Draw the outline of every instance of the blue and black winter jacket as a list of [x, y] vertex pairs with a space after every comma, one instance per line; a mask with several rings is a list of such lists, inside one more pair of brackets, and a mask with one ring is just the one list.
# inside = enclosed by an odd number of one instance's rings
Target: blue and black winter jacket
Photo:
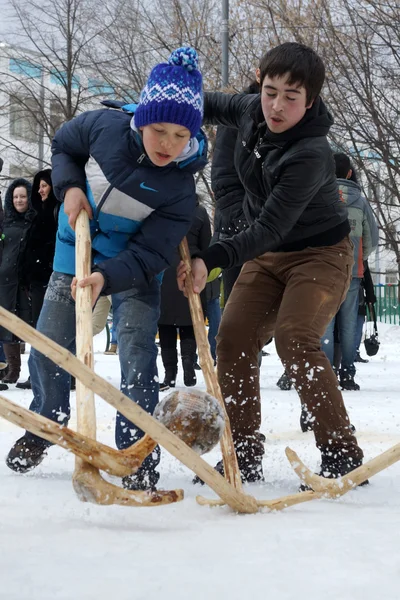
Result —
[[[141, 135], [130, 126], [135, 105], [128, 105], [125, 111], [101, 109], [84, 113], [66, 124], [56, 133], [52, 146], [52, 179], [56, 196], [62, 203], [66, 191], [72, 187], [78, 187], [85, 192], [93, 210], [94, 218], [90, 223], [92, 240], [94, 270], [101, 272], [106, 279], [102, 294], [116, 293], [140, 285], [161, 273], [172, 264], [178, 245], [190, 228], [196, 205], [194, 173], [203, 168], [207, 161], [207, 145], [205, 136], [201, 131], [195, 139], [191, 140], [190, 147], [177, 161], [165, 167], [157, 167], [148, 159], [143, 147]], [[53, 270], [69, 274], [75, 274], [75, 233], [68, 224], [68, 218], [61, 206]], [[119, 107], [121, 103], [111, 103], [112, 106]]]

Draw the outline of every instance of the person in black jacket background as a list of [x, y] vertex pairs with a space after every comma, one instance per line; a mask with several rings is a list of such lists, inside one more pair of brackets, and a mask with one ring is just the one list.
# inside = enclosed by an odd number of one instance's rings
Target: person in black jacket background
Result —
[[[176, 268], [180, 259], [177, 250], [175, 265], [169, 268], [164, 272], [161, 290], [161, 310], [158, 327], [162, 361], [165, 371], [164, 381], [160, 386], [160, 392], [175, 386], [178, 368], [177, 335], [179, 331], [182, 364], [184, 372], [184, 382], [186, 386], [194, 386], [197, 382], [195, 373], [196, 353], [196, 343], [188, 301], [178, 289], [176, 278]], [[207, 249], [211, 239], [211, 229], [209, 217], [207, 211], [199, 202], [199, 194], [197, 194], [197, 205], [192, 225], [186, 237], [188, 242], [190, 254]]]
[[[48, 283], [51, 275], [55, 249], [59, 203], [54, 194], [53, 189], [50, 168], [38, 172], [35, 176], [33, 181], [31, 198], [32, 206], [37, 213], [34, 225], [29, 240], [29, 250], [27, 254], [27, 283], [30, 297], [32, 326], [35, 327], [39, 317]], [[30, 377], [26, 381], [18, 383], [16, 387], [22, 389], [31, 389]]]
[[[29, 295], [29, 264], [27, 259], [29, 252], [29, 244], [37, 213], [32, 206], [31, 199], [32, 186], [26, 179], [18, 178], [11, 183], [6, 192], [5, 198], [3, 232], [3, 251], [0, 269], [0, 305], [21, 318], [28, 324], [32, 324], [31, 306]], [[3, 384], [16, 383], [19, 377], [21, 367], [20, 342], [13, 334], [4, 328], [0, 326], [0, 339], [3, 343], [8, 369], [7, 373], [3, 380]]]

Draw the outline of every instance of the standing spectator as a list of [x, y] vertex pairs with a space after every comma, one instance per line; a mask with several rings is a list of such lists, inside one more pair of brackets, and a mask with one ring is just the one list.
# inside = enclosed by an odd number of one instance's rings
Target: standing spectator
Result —
[[[55, 249], [58, 215], [60, 204], [54, 195], [50, 169], [45, 169], [36, 174], [33, 181], [31, 199], [33, 208], [37, 214], [29, 241], [29, 250], [27, 254], [27, 281], [32, 313], [32, 324], [35, 328], [42, 307], [46, 290], [52, 271]], [[26, 381], [16, 384], [19, 389], [31, 389], [30, 377]]]
[[[7, 189], [5, 197], [3, 235], [3, 251], [0, 269], [0, 306], [16, 314], [27, 323], [32, 324], [32, 315], [29, 294], [29, 243], [37, 214], [32, 205], [31, 200], [32, 186], [26, 179], [18, 178], [13, 181]], [[21, 368], [20, 341], [11, 332], [0, 326], [0, 339], [3, 344], [8, 370], [6, 376], [2, 378], [4, 384], [16, 383], [19, 377]]]
[[340, 386], [346, 390], [360, 390], [359, 386], [354, 380], [356, 369], [354, 363], [356, 352], [356, 334], [360, 284], [364, 274], [364, 261], [378, 245], [378, 228], [371, 208], [366, 198], [362, 195], [354, 169], [348, 156], [342, 153], [334, 154], [336, 173], [338, 179], [340, 198], [347, 206], [351, 230], [350, 235], [354, 248], [354, 262], [350, 286], [346, 296], [336, 315], [332, 320], [322, 338], [322, 347], [330, 361], [331, 365], [334, 365], [334, 328], [336, 322], [341, 353], [341, 363], [339, 371]]
[[360, 354], [360, 348], [363, 331], [363, 327], [367, 316], [367, 305], [375, 305], [377, 300], [376, 297], [372, 278], [367, 259], [364, 262], [364, 275], [361, 284], [359, 294], [359, 300], [356, 333], [356, 339], [355, 343], [356, 349], [356, 356], [354, 362], [369, 363], [368, 359], [362, 358]]
[[[178, 367], [177, 336], [179, 331], [182, 364], [184, 373], [184, 382], [187, 387], [196, 385], [197, 380], [195, 372], [196, 354], [196, 342], [188, 300], [182, 294], [178, 288], [176, 278], [176, 267], [179, 262], [179, 255], [177, 250], [175, 264], [165, 271], [161, 288], [161, 311], [158, 323], [159, 338], [162, 360], [165, 371], [164, 381], [160, 386], [160, 392], [175, 386]], [[197, 204], [194, 218], [190, 229], [187, 235], [187, 239], [190, 253], [198, 252], [208, 248], [211, 238], [211, 227], [207, 211], [199, 202], [199, 197], [197, 193]]]

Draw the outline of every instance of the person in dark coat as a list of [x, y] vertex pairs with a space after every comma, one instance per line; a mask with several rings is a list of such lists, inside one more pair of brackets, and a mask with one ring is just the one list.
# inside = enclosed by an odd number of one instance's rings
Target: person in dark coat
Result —
[[[28, 263], [27, 259], [30, 239], [36, 218], [36, 212], [31, 203], [32, 186], [26, 179], [18, 178], [11, 183], [6, 192], [4, 206], [3, 241], [3, 253], [0, 268], [0, 305], [21, 318], [27, 323], [32, 324], [31, 309], [29, 295], [28, 270]], [[3, 380], [4, 384], [17, 382], [21, 370], [20, 342], [13, 334], [4, 328], [0, 326], [0, 339], [3, 343], [6, 358], [9, 370]]]
[[[55, 249], [58, 215], [60, 204], [54, 195], [50, 168], [38, 172], [35, 176], [33, 181], [31, 202], [37, 214], [29, 242], [29, 251], [27, 255], [28, 267], [27, 272], [28, 276], [27, 280], [31, 305], [33, 327], [35, 327], [39, 317], [48, 283], [51, 275]], [[27, 381], [16, 384], [19, 389], [31, 389], [30, 376]]]
[[[161, 311], [158, 326], [161, 355], [165, 372], [164, 382], [160, 386], [160, 391], [164, 391], [170, 387], [174, 387], [178, 370], [177, 335], [179, 331], [182, 364], [184, 372], [184, 382], [186, 386], [192, 386], [196, 384], [195, 366], [196, 360], [196, 343], [188, 301], [178, 289], [176, 277], [176, 267], [179, 263], [179, 254], [177, 250], [176, 257], [176, 263], [165, 271], [161, 288]], [[199, 198], [197, 194], [197, 204], [195, 214], [191, 228], [187, 235], [189, 250], [191, 254], [197, 251], [205, 250], [209, 246], [211, 238], [211, 230], [210, 221], [206, 210], [199, 202]]]

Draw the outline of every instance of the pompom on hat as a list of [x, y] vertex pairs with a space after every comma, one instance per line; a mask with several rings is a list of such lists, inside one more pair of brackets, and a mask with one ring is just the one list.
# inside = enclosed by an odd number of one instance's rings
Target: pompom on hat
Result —
[[134, 122], [137, 128], [156, 123], [171, 123], [183, 126], [190, 130], [191, 137], [195, 137], [200, 128], [203, 115], [203, 103], [202, 76], [198, 68], [198, 55], [192, 47], [181, 47], [172, 52], [167, 63], [160, 63], [153, 68], [146, 84], [141, 93], [139, 103], [135, 112]]

